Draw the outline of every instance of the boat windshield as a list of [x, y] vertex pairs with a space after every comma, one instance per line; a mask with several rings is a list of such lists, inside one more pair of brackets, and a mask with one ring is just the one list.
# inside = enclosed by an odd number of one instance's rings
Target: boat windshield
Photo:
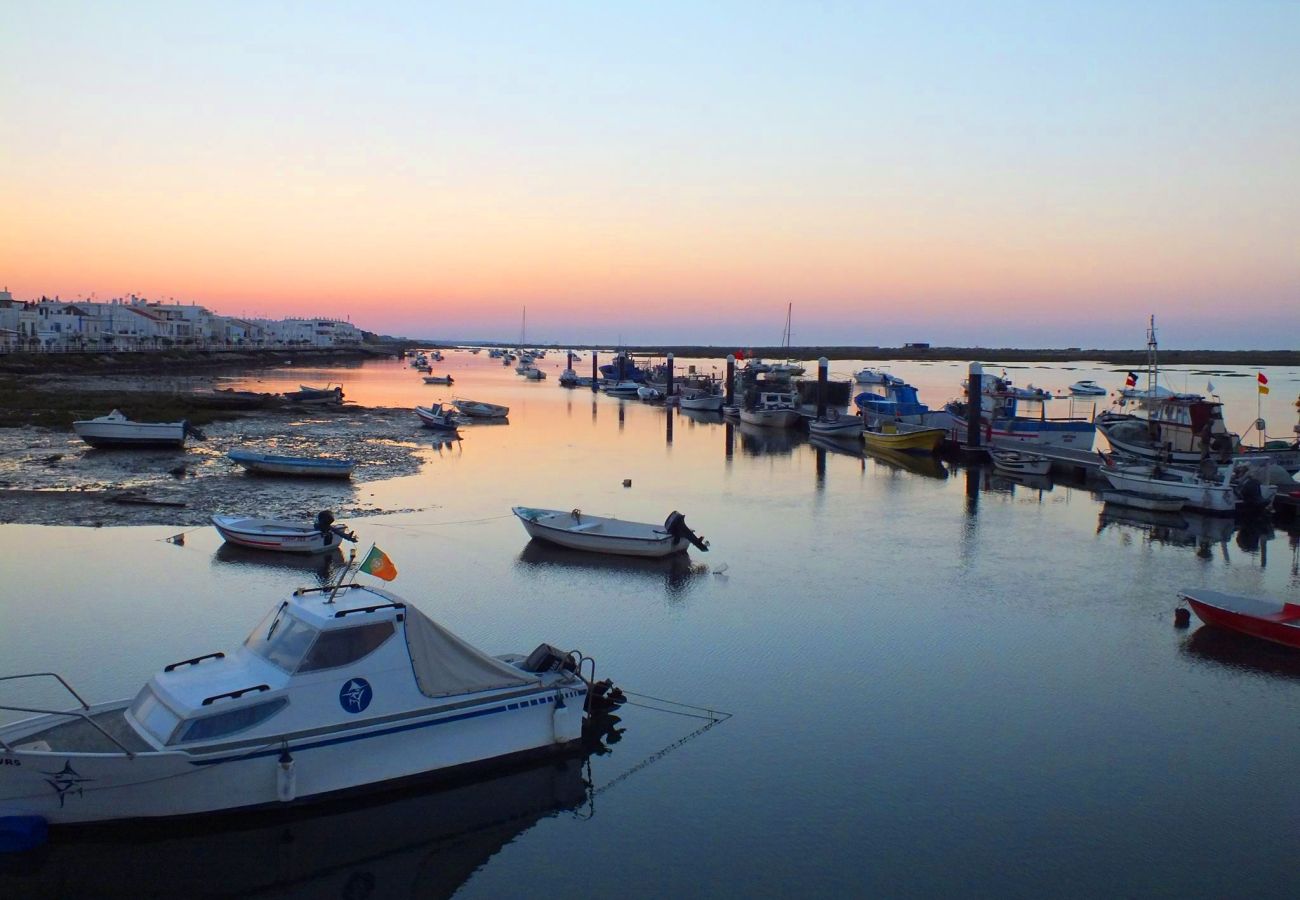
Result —
[[293, 673], [303, 657], [311, 646], [318, 632], [316, 628], [303, 622], [288, 612], [288, 603], [283, 603], [268, 614], [250, 634], [245, 642], [245, 647], [287, 672]]

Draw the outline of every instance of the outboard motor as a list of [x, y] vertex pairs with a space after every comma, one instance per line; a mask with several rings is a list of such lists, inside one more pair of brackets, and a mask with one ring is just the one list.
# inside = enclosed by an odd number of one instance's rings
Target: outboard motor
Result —
[[333, 524], [335, 520], [332, 512], [327, 509], [318, 513], [314, 523], [316, 527], [328, 545], [333, 533]]
[[1241, 481], [1238, 487], [1238, 494], [1244, 505], [1251, 507], [1259, 507], [1265, 504], [1262, 492], [1261, 483], [1252, 476], [1248, 476]]
[[708, 552], [709, 547], [708, 542], [694, 533], [686, 524], [683, 514], [674, 510], [665, 520], [664, 529], [675, 538], [685, 539], [702, 551]]

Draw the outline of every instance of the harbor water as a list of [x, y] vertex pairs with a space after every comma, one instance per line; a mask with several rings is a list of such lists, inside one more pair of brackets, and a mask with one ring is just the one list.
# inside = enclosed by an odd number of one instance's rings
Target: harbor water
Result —
[[[532, 889], [586, 896], [1257, 896], [1290, 896], [1289, 840], [1300, 822], [1300, 783], [1290, 777], [1300, 705], [1300, 654], [1172, 621], [1179, 588], [1204, 588], [1294, 600], [1300, 588], [1300, 532], [1269, 521], [1111, 509], [1084, 483], [1004, 478], [977, 464], [870, 453], [701, 415], [556, 385], [564, 356], [541, 359], [545, 381], [528, 382], [486, 354], [447, 353], [455, 385], [429, 385], [395, 359], [327, 370], [273, 369], [228, 384], [267, 392], [338, 381], [358, 404], [399, 408], [458, 397], [509, 405], [509, 424], [467, 424], [456, 441], [440, 441], [411, 415], [386, 440], [416, 453], [418, 470], [336, 486], [296, 485], [303, 507], [350, 505], [401, 511], [346, 520], [365, 547], [379, 545], [400, 571], [390, 588], [472, 643], [492, 653], [527, 652], [542, 641], [583, 651], [632, 698], [602, 752], [285, 817], [238, 816], [126, 836], [111, 828], [56, 835], [44, 850], [0, 860], [0, 896], [505, 896]], [[0, 674], [57, 670], [91, 701], [129, 696], [162, 665], [236, 645], [282, 594], [331, 576], [321, 564], [231, 552], [211, 527], [189, 531], [179, 546], [169, 525], [98, 528], [1, 524]], [[559, 508], [657, 523], [677, 509], [712, 548], [663, 563], [588, 556], [530, 543], [511, 506]], [[1244, 432], [1256, 418], [1255, 372], [1183, 369], [1166, 377], [1173, 388], [1201, 391], [1213, 380], [1232, 429]], [[1116, 390], [1126, 377], [1112, 366], [1006, 366], [1016, 383], [1058, 389], [1083, 378]], [[958, 394], [964, 362], [889, 365], [934, 407]], [[1263, 412], [1272, 435], [1290, 435], [1300, 373], [1273, 370]], [[677, 360], [678, 371], [720, 372], [721, 360]], [[3, 702], [59, 703], [5, 689]], [[1066, 415], [1071, 401], [1051, 400], [1048, 415]], [[864, 364], [836, 361], [831, 370], [846, 375]], [[651, 696], [701, 708], [670, 711]]]

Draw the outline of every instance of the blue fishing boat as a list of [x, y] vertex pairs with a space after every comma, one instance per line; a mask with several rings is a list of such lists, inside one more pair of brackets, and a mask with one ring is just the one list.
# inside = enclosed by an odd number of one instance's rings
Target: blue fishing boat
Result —
[[357, 463], [353, 460], [324, 457], [302, 457], [275, 455], [243, 450], [233, 450], [227, 453], [228, 458], [244, 467], [249, 473], [272, 475], [349, 478]]

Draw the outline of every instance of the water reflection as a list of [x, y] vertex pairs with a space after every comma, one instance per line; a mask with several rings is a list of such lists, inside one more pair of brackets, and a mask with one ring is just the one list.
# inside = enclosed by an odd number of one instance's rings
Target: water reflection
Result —
[[450, 897], [480, 866], [540, 820], [564, 811], [577, 811], [589, 801], [590, 786], [584, 772], [586, 754], [581, 752], [559, 759], [519, 766], [487, 778], [428, 781], [360, 799], [178, 823], [155, 823], [61, 832], [39, 852], [11, 860], [11, 867], [0, 871], [0, 892], [6, 896], [43, 897], [101, 896], [118, 889], [133, 896], [195, 897], [211, 895], [215, 887], [224, 896], [276, 895], [371, 898], [405, 896]]
[[891, 469], [904, 471], [930, 478], [942, 480], [948, 477], [949, 471], [938, 457], [930, 454], [914, 454], [886, 449], [872, 448], [864, 448], [863, 452], [878, 464]]
[[721, 412], [715, 411], [684, 409], [679, 409], [680, 415], [694, 423], [701, 424], [723, 424], [724, 420], [724, 416]]
[[1222, 629], [1202, 625], [1181, 645], [1180, 652], [1197, 661], [1226, 667], [1253, 674], [1300, 680], [1300, 653], [1291, 648]]
[[222, 543], [213, 555], [213, 563], [254, 566], [300, 574], [306, 572], [312, 572], [320, 585], [330, 584], [345, 564], [344, 554], [340, 548], [328, 554], [302, 554], [286, 553], [239, 546], [231, 543]]
[[782, 428], [768, 428], [743, 422], [739, 424], [740, 446], [743, 454], [751, 456], [774, 455], [790, 455], [798, 445], [804, 442], [805, 435], [792, 429]]
[[662, 580], [668, 594], [681, 594], [688, 590], [697, 579], [709, 572], [708, 564], [694, 562], [687, 553], [676, 553], [662, 559], [652, 559], [588, 553], [533, 539], [527, 544], [518, 556], [518, 562], [524, 566], [561, 569], [580, 574], [603, 573], [637, 579], [649, 578]]

